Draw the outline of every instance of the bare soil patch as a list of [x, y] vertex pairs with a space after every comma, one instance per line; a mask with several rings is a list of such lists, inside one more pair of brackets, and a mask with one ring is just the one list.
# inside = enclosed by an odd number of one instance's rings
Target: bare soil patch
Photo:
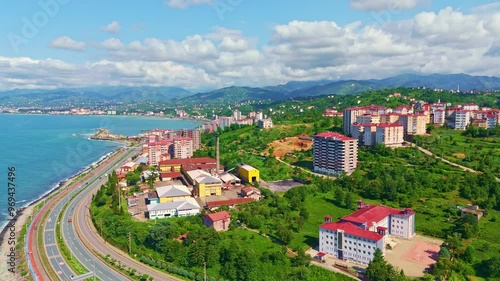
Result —
[[[300, 139], [303, 138], [309, 138], [309, 135], [299, 135], [297, 136], [284, 138], [284, 139], [274, 141], [268, 144], [268, 147], [273, 149], [273, 157], [281, 157], [289, 153], [292, 153], [297, 150], [299, 151], [304, 150], [308, 150], [312, 149], [313, 144], [313, 140]], [[269, 156], [268, 150], [267, 152], [266, 150], [265, 155]]]
[[467, 156], [463, 153], [454, 153], [453, 156], [460, 159], [463, 159]]

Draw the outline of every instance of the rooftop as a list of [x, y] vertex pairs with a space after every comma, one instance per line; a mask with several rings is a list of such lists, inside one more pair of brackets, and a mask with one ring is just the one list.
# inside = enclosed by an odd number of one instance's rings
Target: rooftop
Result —
[[248, 171], [255, 170], [256, 170], [255, 168], [249, 165], [243, 163], [239, 163], [238, 166], [239, 167]]
[[227, 205], [234, 205], [238, 204], [251, 202], [254, 201], [252, 198], [239, 198], [235, 199], [225, 200], [208, 202], [207, 201], [206, 206], [210, 208], [222, 206]]
[[325, 229], [335, 231], [339, 230], [343, 230], [345, 234], [347, 234], [368, 239], [374, 241], [378, 241], [383, 238], [383, 236], [375, 232], [364, 230], [350, 222], [326, 222], [328, 223], [323, 223], [320, 227], [320, 229]]
[[167, 185], [169, 186], [164, 186], [156, 188], [156, 191], [159, 197], [172, 197], [187, 196], [191, 196], [191, 193], [186, 186], [182, 185]]
[[374, 222], [378, 222], [392, 214], [405, 215], [409, 215], [413, 214], [413, 210], [412, 212], [410, 208], [405, 214], [405, 210], [401, 210], [388, 207], [368, 204], [365, 204], [359, 209], [355, 212], [349, 215], [342, 218], [341, 221], [351, 222], [354, 223], [370, 225]]
[[165, 160], [159, 162], [159, 165], [192, 165], [199, 164], [216, 163], [216, 159], [211, 158], [207, 157], [200, 157], [198, 158], [176, 159]]
[[230, 214], [229, 213], [225, 211], [221, 211], [221, 212], [214, 213], [205, 215], [205, 217], [212, 221], [213, 222], [224, 220], [227, 220], [231, 218]]
[[191, 198], [188, 198], [177, 200], [170, 202], [155, 204], [151, 204], [147, 205], [148, 209], [149, 212], [153, 211], [170, 210], [176, 209], [177, 210], [184, 210], [199, 209], [200, 207], [194, 198], [190, 197]]
[[337, 139], [343, 141], [352, 141], [356, 140], [356, 139], [348, 137], [344, 135], [338, 133], [332, 132], [322, 132], [324, 133], [320, 133], [313, 136], [315, 137], [319, 137], [326, 138]]

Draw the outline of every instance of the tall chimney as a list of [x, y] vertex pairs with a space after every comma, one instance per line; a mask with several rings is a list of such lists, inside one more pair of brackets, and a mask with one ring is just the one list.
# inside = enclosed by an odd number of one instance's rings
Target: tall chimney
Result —
[[216, 135], [216, 173], [219, 174], [220, 166], [219, 149], [219, 135]]

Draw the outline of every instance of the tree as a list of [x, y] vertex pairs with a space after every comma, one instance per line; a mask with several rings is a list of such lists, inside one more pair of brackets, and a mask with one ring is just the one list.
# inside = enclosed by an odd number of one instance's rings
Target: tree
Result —
[[470, 214], [465, 214], [465, 215], [458, 219], [456, 227], [457, 232], [459, 232], [462, 236], [462, 237], [466, 239], [474, 237], [478, 233], [479, 229], [478, 222], [477, 218], [474, 215]]
[[293, 258], [292, 259], [292, 265], [296, 267], [303, 267], [301, 266], [307, 267], [309, 266], [312, 259], [310, 255], [306, 254], [304, 250], [302, 248], [297, 251], [297, 255]]
[[371, 262], [370, 262], [366, 271], [366, 275], [370, 280], [375, 281], [386, 281], [389, 277], [387, 269], [387, 265], [388, 265], [383, 256], [383, 255], [382, 251], [378, 248], [377, 248], [374, 253], [374, 257]]
[[482, 262], [481, 267], [481, 268], [486, 275], [490, 278], [496, 278], [500, 277], [500, 259], [499, 257], [495, 257], [488, 260]]

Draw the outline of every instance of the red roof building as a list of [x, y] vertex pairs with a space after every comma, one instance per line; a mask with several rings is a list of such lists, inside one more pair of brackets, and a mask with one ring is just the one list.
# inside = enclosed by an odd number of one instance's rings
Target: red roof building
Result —
[[231, 217], [229, 213], [225, 211], [221, 211], [216, 213], [208, 214], [203, 217], [204, 224], [208, 227], [212, 227], [217, 231], [225, 231], [229, 229], [229, 228]]
[[319, 251], [326, 253], [340, 259], [348, 260], [352, 260], [356, 262], [367, 264], [372, 260], [375, 249], [379, 249], [384, 252], [386, 243], [385, 239], [388, 234], [406, 239], [411, 239], [415, 234], [415, 214], [412, 209], [408, 208], [402, 210], [388, 207], [368, 204], [358, 201], [358, 210], [351, 214], [342, 218], [336, 222], [332, 222], [332, 216], [324, 216], [324, 223], [320, 225]]

